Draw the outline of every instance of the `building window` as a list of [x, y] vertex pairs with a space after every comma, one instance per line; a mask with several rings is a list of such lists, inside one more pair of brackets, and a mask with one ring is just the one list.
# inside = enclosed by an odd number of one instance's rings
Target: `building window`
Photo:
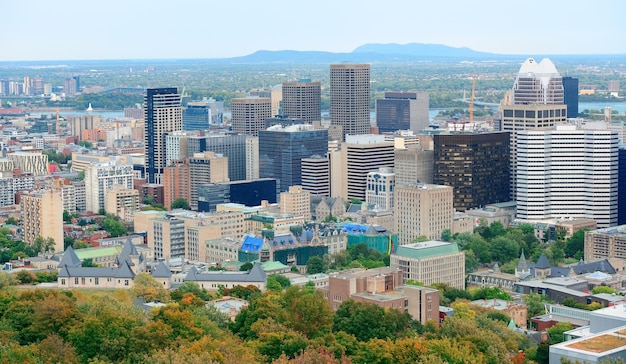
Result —
[[129, 280], [125, 280], [125, 284], [123, 285], [128, 286], [129, 284]]

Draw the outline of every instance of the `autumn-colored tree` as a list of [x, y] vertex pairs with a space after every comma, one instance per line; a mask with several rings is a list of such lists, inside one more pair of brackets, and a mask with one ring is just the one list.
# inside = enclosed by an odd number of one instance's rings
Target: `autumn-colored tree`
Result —
[[71, 364], [79, 364], [79, 359], [73, 346], [65, 342], [59, 335], [51, 334], [39, 343], [36, 346], [36, 352], [43, 363], [50, 364], [62, 363]]
[[309, 347], [292, 359], [289, 359], [286, 354], [283, 354], [277, 359], [272, 362], [274, 364], [316, 364], [320, 363], [331, 364], [349, 364], [353, 362], [348, 357], [344, 356], [340, 358], [336, 358], [329, 350], [324, 347], [313, 348]]
[[308, 338], [314, 338], [325, 334], [331, 332], [332, 326], [332, 311], [327, 301], [324, 297], [321, 291], [314, 291], [310, 292], [294, 286], [288, 288], [283, 296], [283, 304], [285, 308], [286, 317], [285, 322], [286, 326], [302, 334]]
[[194, 341], [199, 339], [203, 335], [203, 331], [195, 325], [194, 316], [189, 310], [186, 310], [181, 306], [177, 304], [172, 304], [159, 308], [152, 320], [161, 320], [172, 328], [172, 333], [170, 338], [173, 340], [181, 340]]
[[131, 331], [129, 347], [132, 358], [141, 358], [147, 355], [150, 355], [158, 350], [176, 346], [172, 338], [173, 329], [160, 320], [155, 321], [149, 322], [145, 325], [137, 326], [133, 327]]
[[385, 309], [372, 303], [356, 302], [349, 300], [343, 302], [335, 313], [333, 324], [333, 332], [343, 331], [354, 336], [360, 341], [367, 341], [374, 338], [384, 339], [389, 338], [393, 339], [403, 336], [406, 331], [411, 325], [411, 319], [408, 313], [401, 312], [393, 309]]
[[133, 286], [130, 290], [132, 298], [143, 297], [147, 303], [157, 300], [161, 302], [169, 302], [170, 296], [161, 283], [157, 282], [149, 273], [143, 272], [137, 274], [133, 281]]

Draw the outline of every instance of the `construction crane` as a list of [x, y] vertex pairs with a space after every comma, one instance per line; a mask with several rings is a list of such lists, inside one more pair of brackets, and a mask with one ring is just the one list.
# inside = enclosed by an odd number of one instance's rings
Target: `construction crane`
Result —
[[475, 90], [476, 78], [476, 74], [474, 71], [474, 74], [472, 82], [472, 87], [471, 98], [469, 106], [469, 110], [470, 126], [473, 122], [474, 102], [475, 98]]

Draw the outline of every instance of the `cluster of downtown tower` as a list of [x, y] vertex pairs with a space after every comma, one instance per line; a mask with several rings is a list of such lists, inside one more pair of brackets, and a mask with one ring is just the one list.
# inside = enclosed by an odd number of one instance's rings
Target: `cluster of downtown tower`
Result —
[[[394, 226], [403, 244], [422, 234], [437, 240], [442, 230], [452, 229], [453, 211], [463, 212], [494, 203], [516, 202], [518, 220], [533, 222], [566, 218], [583, 218], [597, 220], [598, 227], [614, 226], [626, 220], [626, 215], [618, 213], [618, 162], [623, 150], [619, 148], [619, 133], [608, 128], [580, 124], [567, 115], [577, 111], [577, 97], [568, 96], [570, 78], [561, 77], [553, 63], [547, 59], [538, 62], [529, 58], [522, 65], [511, 90], [502, 101], [490, 129], [446, 131], [429, 127], [428, 94], [424, 92], [388, 92], [383, 99], [376, 100], [376, 125], [370, 121], [370, 66], [366, 64], [330, 64], [330, 122], [322, 120], [320, 81], [302, 80], [283, 83], [279, 101], [272, 90], [257, 92], [254, 96], [232, 99], [230, 130], [187, 137], [181, 95], [176, 88], [149, 88], [145, 95], [145, 174], [148, 183], [162, 185], [174, 195], [179, 192], [172, 182], [172, 168], [187, 163], [202, 165], [199, 180], [183, 183], [188, 186], [239, 181], [275, 181], [275, 195], [297, 185], [313, 195], [362, 200], [397, 215], [422, 214], [416, 219], [394, 218]], [[421, 190], [431, 191], [432, 214], [413, 208]], [[189, 204], [196, 209], [212, 209], [203, 203], [207, 198], [205, 187], [196, 187]], [[191, 172], [175, 178], [194, 178]], [[251, 189], [249, 194], [261, 194], [265, 192]], [[226, 158], [221, 164], [214, 160]]]

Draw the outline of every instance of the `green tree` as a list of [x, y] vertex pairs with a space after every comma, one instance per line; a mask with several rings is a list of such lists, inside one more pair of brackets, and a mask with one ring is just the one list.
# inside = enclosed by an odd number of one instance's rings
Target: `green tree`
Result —
[[119, 217], [111, 214], [106, 214], [106, 218], [100, 223], [101, 227], [106, 231], [113, 237], [118, 237], [127, 234], [126, 227], [119, 221]]
[[408, 314], [394, 309], [388, 310], [374, 304], [362, 302], [355, 302], [352, 300], [347, 300], [340, 305], [335, 314], [333, 320], [333, 332], [343, 331], [354, 336], [360, 341], [364, 342], [374, 338], [385, 339], [393, 339], [403, 336], [405, 332], [410, 326], [412, 320]]
[[316, 290], [310, 291], [294, 286], [286, 289], [282, 299], [282, 303], [286, 313], [285, 322], [285, 326], [298, 332], [309, 338], [313, 338], [320, 337], [331, 332], [332, 326], [332, 312], [327, 299], [325, 299], [321, 291]]
[[564, 341], [563, 332], [571, 330], [575, 327], [571, 323], [567, 322], [560, 322], [555, 325], [547, 329], [550, 344], [556, 344]]
[[314, 274], [321, 273], [325, 272], [328, 268], [325, 261], [321, 258], [317, 256], [314, 256], [310, 257], [306, 264], [306, 270], [307, 274]]
[[132, 297], [136, 298], [139, 297], [143, 297], [147, 303], [157, 300], [161, 302], [168, 302], [170, 298], [168, 293], [161, 283], [157, 281], [148, 273], [143, 272], [138, 274], [137, 274], [133, 281], [133, 286], [130, 291]]
[[568, 257], [573, 257], [579, 259], [583, 257], [584, 251], [584, 240], [585, 232], [590, 229], [581, 229], [574, 233], [566, 242], [565, 251], [565, 255]]
[[275, 281], [281, 286], [281, 290], [284, 289], [288, 288], [291, 284], [289, 278], [279, 274], [272, 274], [268, 276], [268, 284], [270, 280]]
[[86, 148], [91, 149], [93, 147], [93, 143], [89, 141], [85, 140], [80, 140], [82, 141], [79, 141], [78, 145], [82, 146]]
[[17, 219], [12, 216], [11, 216], [7, 218], [5, 222], [8, 225], [19, 225], [19, 223]]
[[180, 209], [191, 210], [191, 209], [186, 199], [182, 198], [177, 198], [177, 199], [173, 201], [171, 205], [171, 209], [175, 209], [179, 208]]
[[597, 286], [592, 289], [592, 293], [595, 294], [603, 293], [610, 294], [616, 294], [617, 292], [614, 288], [607, 286]]
[[252, 269], [253, 267], [253, 263], [249, 262], [245, 262], [247, 263], [242, 264], [239, 269], [241, 271], [248, 271]]
[[442, 241], [444, 241], [448, 242], [452, 240], [452, 234], [450, 229], [446, 229], [442, 232], [441, 237]]

